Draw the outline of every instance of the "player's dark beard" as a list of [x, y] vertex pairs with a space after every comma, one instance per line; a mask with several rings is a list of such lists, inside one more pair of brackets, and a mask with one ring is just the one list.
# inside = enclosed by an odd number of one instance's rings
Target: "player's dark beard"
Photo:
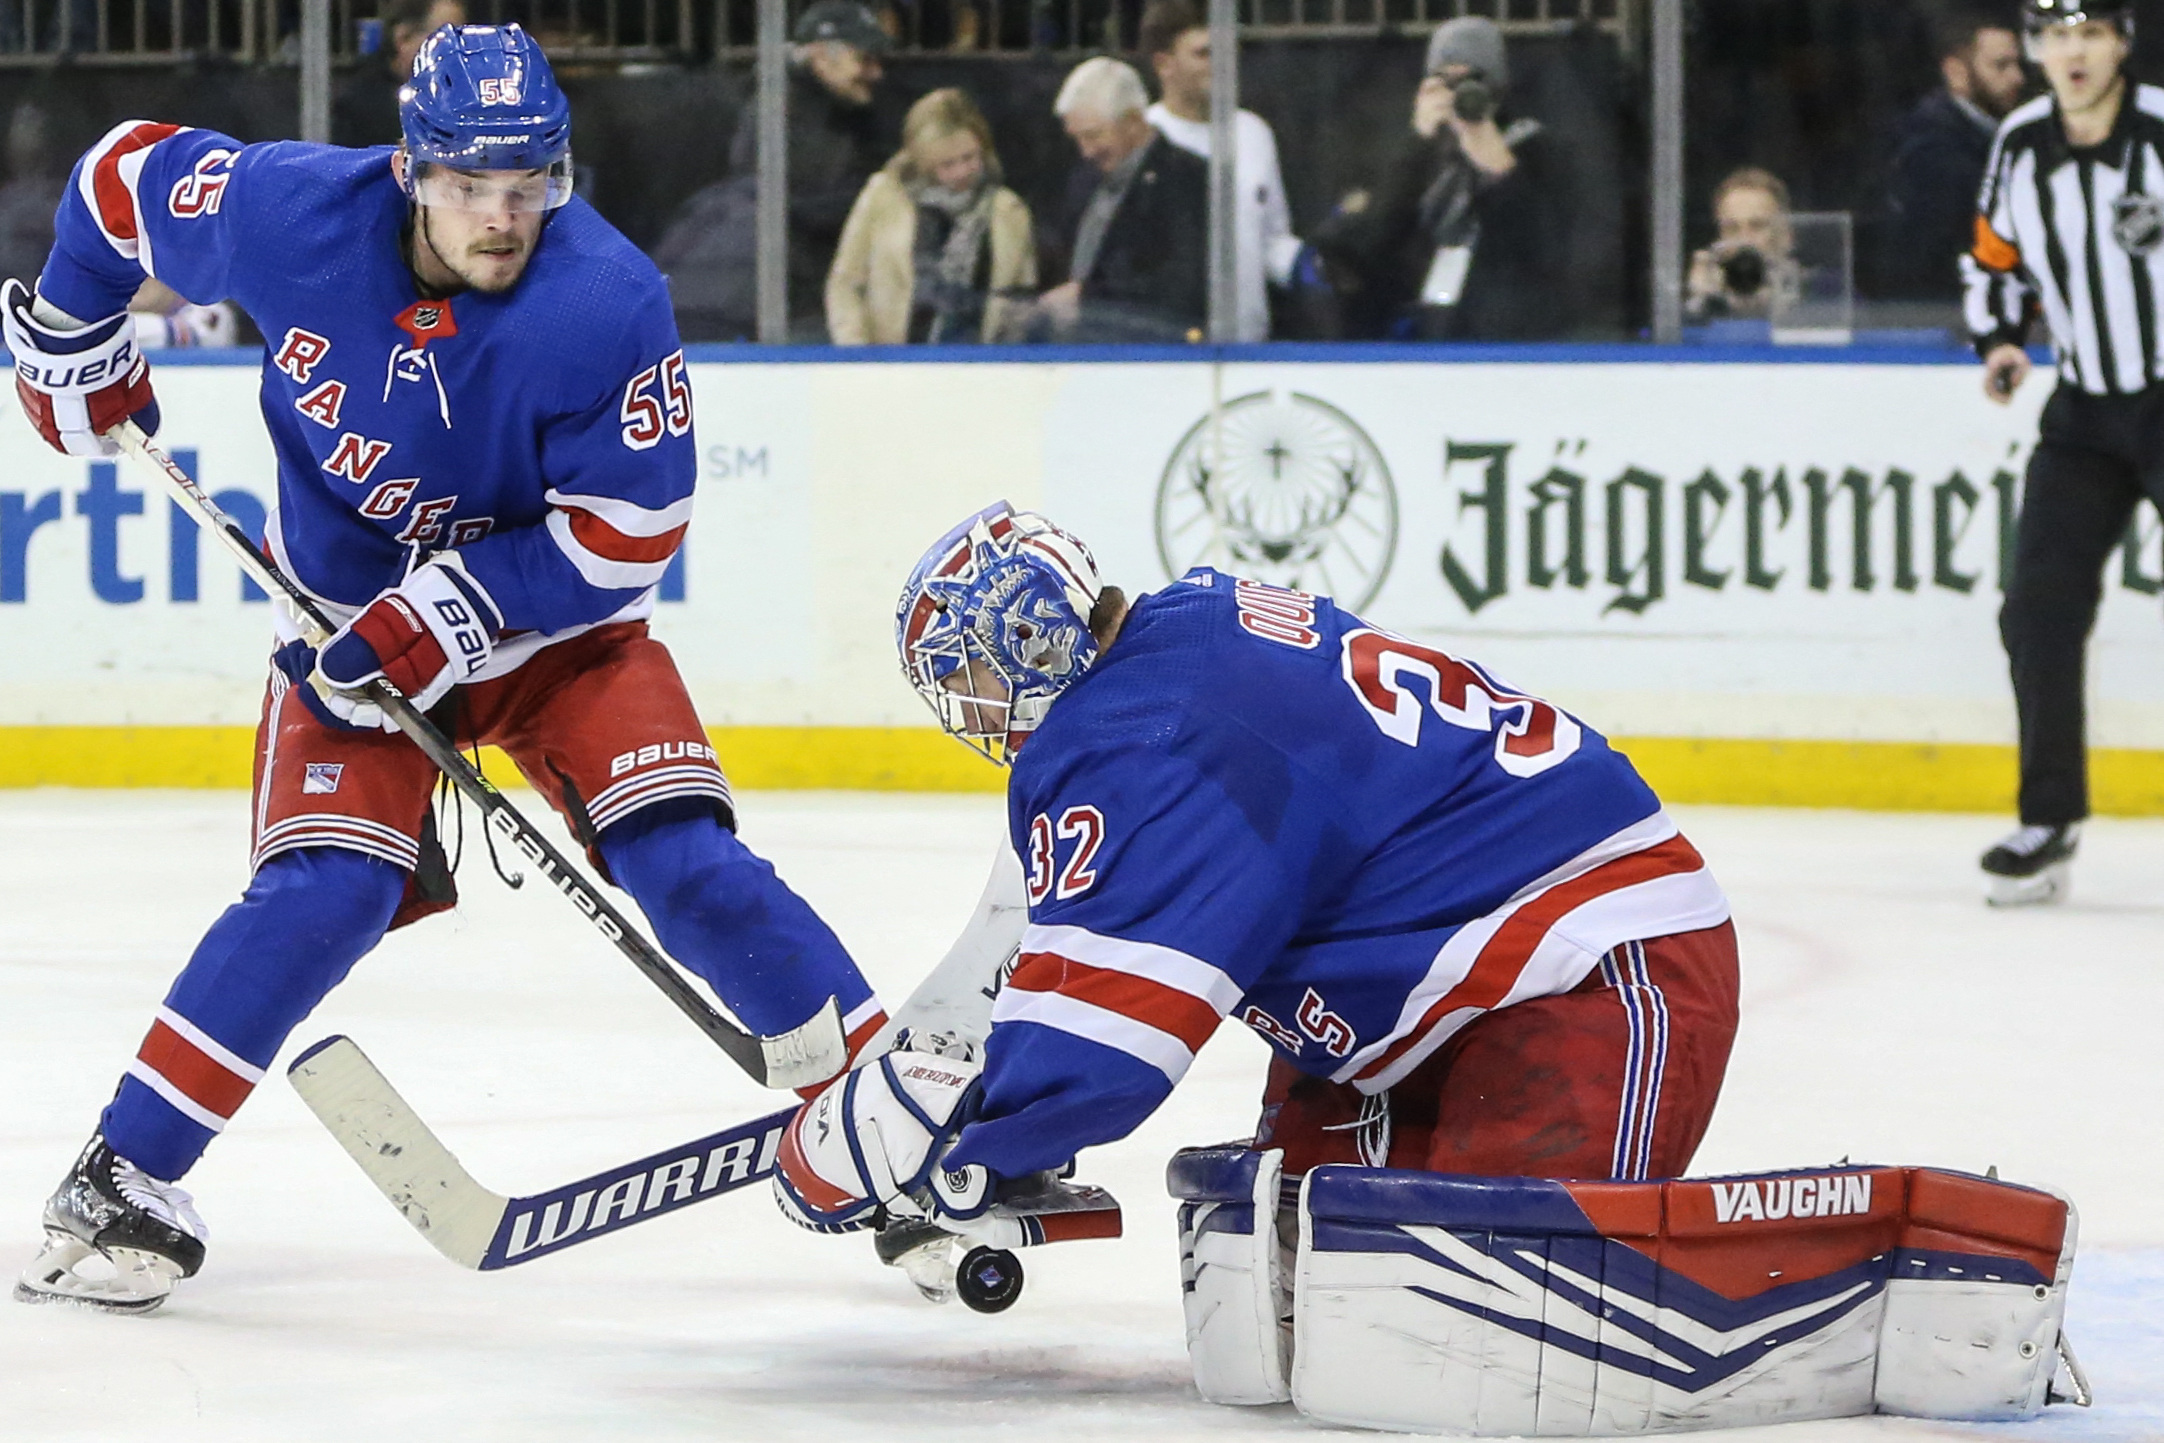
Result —
[[[414, 205], [403, 236], [406, 259], [418, 292], [426, 299], [443, 299], [468, 289], [479, 289], [486, 293], [501, 293], [514, 287], [523, 276], [525, 265], [530, 263], [540, 238], [538, 232], [527, 250], [519, 270], [503, 286], [479, 287], [450, 261], [436, 244], [429, 223], [427, 207]], [[419, 246], [425, 246], [438, 265], [458, 279], [456, 285], [445, 287], [432, 283], [423, 276], [418, 260]]]

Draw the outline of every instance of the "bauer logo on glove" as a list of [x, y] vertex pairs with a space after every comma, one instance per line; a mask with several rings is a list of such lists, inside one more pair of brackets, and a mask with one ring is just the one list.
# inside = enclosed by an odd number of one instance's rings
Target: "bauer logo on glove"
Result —
[[469, 678], [487, 664], [502, 626], [500, 614], [485, 590], [466, 570], [454, 552], [442, 552], [415, 568], [401, 584], [386, 590], [322, 645], [315, 671], [331, 692], [354, 692], [380, 679], [388, 682], [423, 712], [440, 700], [454, 684]]
[[149, 435], [157, 432], [160, 416], [150, 383], [148, 365], [136, 343], [133, 317], [125, 311], [90, 323], [79, 322], [41, 301], [19, 280], [9, 280], [0, 286], [0, 332], [14, 360], [18, 398], [40, 436], [60, 453], [81, 456], [111, 456], [119, 449], [103, 434], [131, 418]]

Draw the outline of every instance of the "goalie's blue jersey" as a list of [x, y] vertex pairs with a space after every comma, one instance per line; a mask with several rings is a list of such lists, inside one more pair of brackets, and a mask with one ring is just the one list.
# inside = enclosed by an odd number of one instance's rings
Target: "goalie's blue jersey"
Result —
[[689, 384], [663, 280], [646, 258], [581, 200], [551, 214], [524, 275], [508, 293], [421, 298], [404, 258], [402, 236], [412, 207], [393, 178], [389, 148], [354, 150], [287, 142], [245, 145], [213, 132], [133, 120], [113, 129], [78, 164], [56, 220], [57, 242], [38, 284], [45, 300], [86, 321], [122, 310], [147, 274], [198, 304], [231, 298], [252, 315], [268, 341], [260, 398], [277, 460], [277, 502], [267, 542], [277, 562], [341, 617], [399, 579], [410, 548], [457, 547], [514, 632], [476, 681], [512, 669], [541, 644], [603, 622], [644, 616], [689, 518], [696, 471]]
[[1224, 1018], [1237, 1016], [1301, 1070], [1372, 1092], [1392, 1086], [1485, 1011], [1575, 988], [1609, 950], [1626, 942], [1717, 926], [1729, 916], [1724, 894], [1626, 758], [1572, 716], [1449, 654], [1370, 627], [1328, 600], [1198, 569], [1173, 588], [1138, 600], [1114, 645], [1055, 704], [1014, 760], [1008, 822], [1025, 873], [1031, 913], [1017, 968], [995, 1003], [980, 1113], [949, 1158], [1011, 1176], [1062, 1163], [1082, 1148], [1126, 1135], [1159, 1105]]

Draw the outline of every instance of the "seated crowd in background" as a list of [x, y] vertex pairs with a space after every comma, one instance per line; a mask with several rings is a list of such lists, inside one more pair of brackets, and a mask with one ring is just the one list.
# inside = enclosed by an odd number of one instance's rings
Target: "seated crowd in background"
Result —
[[[1050, 108], [1038, 81], [1004, 65], [902, 107], [885, 74], [899, 11], [851, 0], [811, 0], [793, 25], [787, 84], [787, 339], [804, 344], [1201, 340], [1208, 331], [1210, 35], [1200, 0], [1148, 0], [1140, 9], [1133, 64], [1101, 55], [1069, 68]], [[1308, 221], [1296, 231], [1276, 131], [1250, 108], [1234, 115], [1234, 338], [1540, 340], [1644, 326], [1644, 293], [1629, 299], [1644, 204], [1602, 120], [1628, 93], [1598, 88], [1600, 44], [1543, 42], [1523, 76], [1496, 22], [1463, 16], [1433, 31], [1409, 106], [1398, 110], [1412, 67], [1378, 70], [1372, 96], [1327, 103], [1327, 146], [1317, 149], [1315, 99], [1290, 97], [1266, 58], [1248, 95], [1278, 96]], [[1913, 45], [1890, 74], [1909, 75], [1868, 126], [1870, 157], [1833, 194], [1775, 127], [1748, 126], [1714, 148], [1737, 161], [1769, 153], [1819, 208], [1854, 210], [1858, 292], [1926, 322], [1957, 299], [1957, 258], [1970, 244], [1976, 193], [1995, 128], [2030, 88], [2016, 23], [1989, 0], [1948, 0], [1930, 7], [1932, 46]], [[757, 130], [754, 89], [739, 75], [731, 131], [682, 134], [681, 143], [628, 169], [605, 133], [582, 156], [578, 187], [648, 246], [669, 281], [686, 341], [746, 340], [757, 336]], [[1789, 188], [1770, 165], [1730, 169], [1695, 220], [1685, 290], [1688, 321], [1762, 320], [1797, 277]], [[63, 172], [53, 160], [102, 109], [56, 75], [9, 102], [0, 207], [0, 273], [28, 272], [47, 245]], [[346, 145], [395, 142], [397, 87], [424, 35], [467, 16], [464, 0], [383, 0], [365, 31], [381, 48], [338, 74], [333, 133]], [[166, 293], [142, 300], [175, 342], [230, 334]], [[1924, 54], [1934, 55], [1930, 93], [1914, 96]], [[617, 184], [596, 194], [597, 167]]]

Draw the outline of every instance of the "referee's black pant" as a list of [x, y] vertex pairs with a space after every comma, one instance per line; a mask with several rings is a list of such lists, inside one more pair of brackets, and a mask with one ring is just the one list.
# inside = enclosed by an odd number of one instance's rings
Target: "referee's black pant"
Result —
[[2101, 599], [2103, 569], [2144, 495], [2164, 511], [2164, 383], [2129, 396], [2096, 396], [2062, 383], [2043, 411], [2039, 443], [2028, 466], [2012, 571], [2000, 615], [2000, 631], [2010, 664], [2020, 733], [2020, 819], [2025, 824], [2057, 825], [2084, 819], [2089, 813], [2085, 742], [2085, 651]]

